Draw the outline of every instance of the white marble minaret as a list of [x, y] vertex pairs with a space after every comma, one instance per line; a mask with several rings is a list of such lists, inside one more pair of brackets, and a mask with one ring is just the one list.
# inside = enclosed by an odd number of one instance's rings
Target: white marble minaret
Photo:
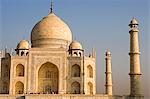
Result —
[[130, 36], [130, 54], [129, 52], [130, 58], [130, 74], [129, 72], [130, 78], [130, 95], [132, 96], [136, 96], [141, 95], [141, 78], [140, 63], [140, 53], [138, 39], [138, 31], [139, 33], [138, 27], [138, 23], [136, 19], [134, 18], [133, 18], [130, 23], [129, 25], [130, 27], [130, 32], [129, 30]]
[[111, 56], [110, 51], [107, 50], [106, 55], [106, 59], [105, 57], [106, 63], [106, 73], [105, 71], [106, 77], [106, 85], [105, 83], [106, 90], [106, 94], [111, 95], [112, 95], [112, 78], [111, 65]]

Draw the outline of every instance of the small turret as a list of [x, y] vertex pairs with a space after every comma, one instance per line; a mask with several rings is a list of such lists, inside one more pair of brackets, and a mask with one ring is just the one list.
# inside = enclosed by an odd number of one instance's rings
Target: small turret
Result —
[[21, 40], [18, 44], [16, 49], [15, 50], [17, 55], [21, 56], [25, 56], [28, 55], [28, 51], [30, 47], [29, 42], [25, 40]]
[[70, 44], [69, 49], [69, 53], [71, 56], [78, 57], [82, 57], [83, 55], [83, 49], [81, 44], [77, 41], [74, 41]]

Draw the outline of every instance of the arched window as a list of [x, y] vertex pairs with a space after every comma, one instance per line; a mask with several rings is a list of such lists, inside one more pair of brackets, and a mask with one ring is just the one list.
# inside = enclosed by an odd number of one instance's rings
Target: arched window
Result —
[[74, 56], [78, 56], [77, 52], [74, 52]]
[[89, 94], [93, 94], [93, 84], [90, 82], [88, 82], [88, 92]]
[[80, 58], [82, 56], [81, 52], [79, 52]]
[[72, 77], [80, 77], [80, 66], [76, 64], [72, 66], [71, 72], [72, 74], [71, 73]]
[[71, 93], [74, 94], [80, 94], [80, 83], [76, 81], [72, 83], [71, 86]]
[[21, 56], [25, 55], [24, 54], [23, 50], [21, 53]]
[[91, 65], [89, 65], [87, 66], [88, 76], [89, 78], [93, 78], [93, 69]]
[[22, 64], [18, 64], [16, 67], [16, 76], [24, 76], [24, 66]]
[[15, 93], [18, 94], [23, 94], [24, 92], [24, 84], [22, 82], [18, 81], [15, 85]]
[[28, 53], [27, 51], [26, 55], [30, 54]]

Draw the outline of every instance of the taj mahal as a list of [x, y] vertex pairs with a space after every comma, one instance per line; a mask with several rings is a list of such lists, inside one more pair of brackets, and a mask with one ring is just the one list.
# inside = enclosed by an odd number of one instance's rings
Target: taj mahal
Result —
[[113, 95], [112, 73], [111, 68], [111, 54], [109, 50], [106, 51], [105, 64], [106, 62], [105, 81], [105, 94], [97, 94], [96, 89], [96, 52], [94, 51], [87, 56], [85, 54], [85, 50], [80, 42], [76, 40], [73, 40], [71, 29], [69, 27], [63, 20], [54, 13], [52, 5], [51, 4], [51, 9], [49, 14], [41, 19], [33, 28], [31, 32], [31, 41], [21, 40], [16, 46], [15, 50], [15, 54], [10, 53], [6, 50], [0, 52], [0, 99], [144, 99], [141, 89], [141, 82], [140, 59], [140, 55], [138, 37], [138, 21], [134, 18], [130, 21], [129, 25], [130, 29], [129, 34], [130, 32], [130, 50], [129, 54], [130, 58], [130, 74], [129, 72], [130, 80], [130, 95], [122, 96], [117, 95]]

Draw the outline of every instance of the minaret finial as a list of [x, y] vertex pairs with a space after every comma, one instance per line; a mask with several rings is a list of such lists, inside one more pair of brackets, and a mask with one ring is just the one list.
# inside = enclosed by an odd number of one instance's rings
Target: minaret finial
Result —
[[53, 5], [54, 7], [52, 0], [51, 2], [51, 6], [50, 4], [51, 8], [50, 7], [51, 12], [50, 13], [54, 12], [53, 11]]

